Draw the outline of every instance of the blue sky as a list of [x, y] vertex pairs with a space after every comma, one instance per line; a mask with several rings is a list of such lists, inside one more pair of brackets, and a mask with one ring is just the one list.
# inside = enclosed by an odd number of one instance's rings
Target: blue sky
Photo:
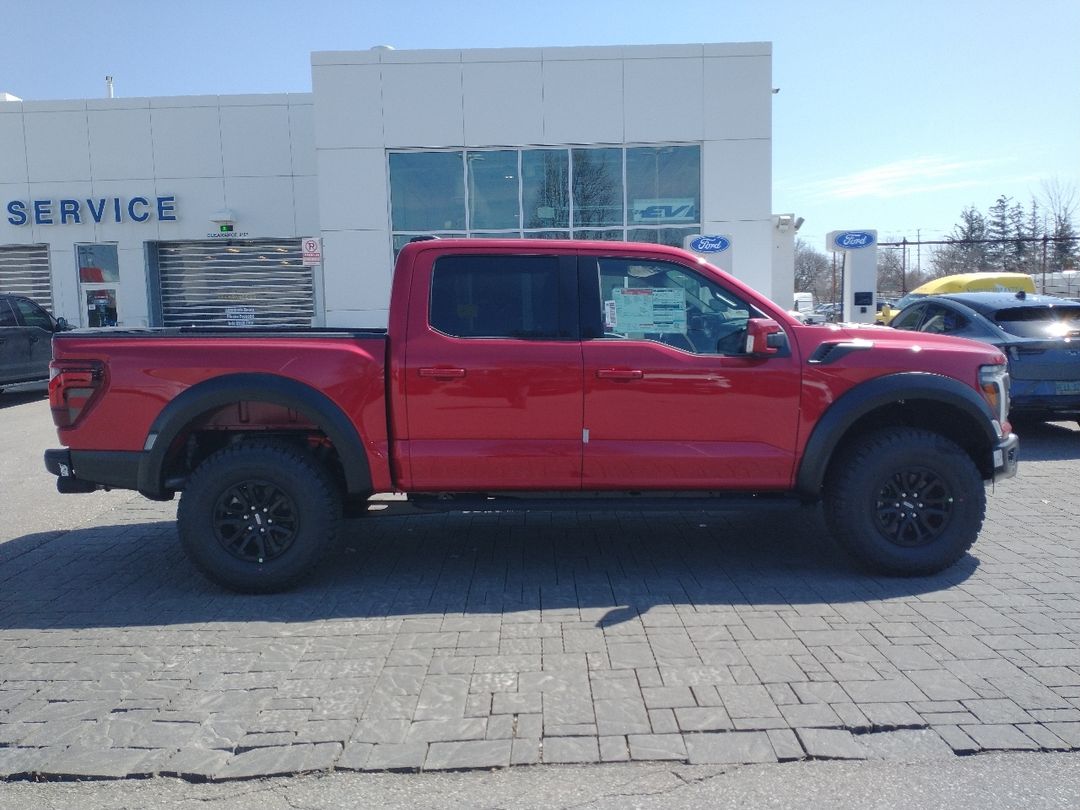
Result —
[[802, 236], [821, 249], [827, 230], [877, 227], [882, 237], [938, 238], [949, 231], [967, 204], [986, 210], [1001, 193], [1026, 203], [1050, 179], [1080, 191], [1080, 0], [905, 0], [820, 0], [816, 3], [787, 0], [673, 0], [666, 3], [546, 0], [540, 3], [493, 1], [250, 0], [155, 2], [148, 0], [2, 2], [0, 37], [0, 89], [30, 101], [104, 96], [104, 75], [114, 75], [117, 95], [142, 96], [310, 91], [310, 51], [366, 49], [380, 43], [403, 49], [764, 41], [773, 43], [774, 114], [773, 125], [773, 211], [805, 217]]

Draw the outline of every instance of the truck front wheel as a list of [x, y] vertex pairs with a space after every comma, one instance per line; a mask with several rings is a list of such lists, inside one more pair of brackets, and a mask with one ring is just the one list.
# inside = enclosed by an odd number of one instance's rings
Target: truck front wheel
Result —
[[210, 579], [228, 589], [243, 592], [274, 592], [289, 588], [310, 572], [335, 539], [341, 519], [341, 498], [332, 480], [317, 462], [301, 450], [281, 441], [244, 441], [218, 451], [196, 468], [181, 496], [177, 517], [181, 545], [197, 567]]
[[974, 543], [983, 523], [986, 504], [985, 486], [973, 461], [957, 444], [938, 434], [914, 428], [892, 428], [867, 435], [842, 452], [832, 464], [826, 484], [825, 511], [830, 530], [846, 550], [867, 567], [881, 574], [909, 576], [933, 574], [958, 561]]

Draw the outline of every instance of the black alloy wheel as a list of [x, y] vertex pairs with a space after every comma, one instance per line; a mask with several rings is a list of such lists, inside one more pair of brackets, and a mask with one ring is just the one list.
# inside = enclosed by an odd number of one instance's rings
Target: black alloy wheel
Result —
[[213, 522], [216, 539], [226, 551], [238, 559], [248, 562], [264, 563], [276, 559], [289, 550], [295, 541], [300, 523], [300, 516], [293, 500], [288, 493], [270, 481], [255, 479], [241, 482], [225, 490], [218, 499], [214, 509]]
[[966, 451], [945, 436], [923, 429], [899, 426], [884, 428], [852, 440], [830, 463], [824, 494], [825, 515], [831, 532], [848, 553], [869, 569], [880, 574], [910, 576], [933, 574], [946, 568], [961, 558], [974, 543], [982, 526], [986, 507], [985, 485], [975, 463]]

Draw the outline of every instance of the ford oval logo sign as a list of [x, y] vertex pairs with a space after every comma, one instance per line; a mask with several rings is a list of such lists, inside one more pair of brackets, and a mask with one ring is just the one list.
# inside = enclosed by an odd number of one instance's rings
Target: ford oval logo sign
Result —
[[715, 235], [704, 235], [694, 238], [690, 243], [690, 247], [694, 252], [703, 253], [719, 253], [725, 251], [730, 247], [731, 243], [729, 239], [723, 236]]
[[836, 247], [843, 249], [854, 249], [867, 247], [874, 244], [874, 234], [863, 231], [849, 231], [838, 234], [833, 241]]

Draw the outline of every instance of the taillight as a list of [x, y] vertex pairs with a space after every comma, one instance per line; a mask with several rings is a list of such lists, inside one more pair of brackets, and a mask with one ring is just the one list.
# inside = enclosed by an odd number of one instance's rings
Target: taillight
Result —
[[55, 425], [60, 428], [67, 428], [73, 426], [84, 412], [102, 386], [104, 379], [104, 369], [102, 363], [93, 361], [77, 362], [62, 361], [53, 365], [50, 370], [49, 395], [50, 405]]

